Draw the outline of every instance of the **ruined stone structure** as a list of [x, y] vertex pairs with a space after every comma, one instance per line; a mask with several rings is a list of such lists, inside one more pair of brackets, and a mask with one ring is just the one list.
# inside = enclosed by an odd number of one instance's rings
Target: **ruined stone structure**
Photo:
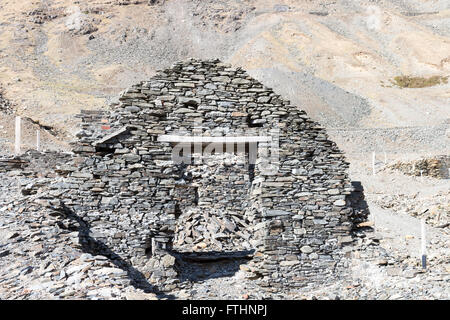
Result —
[[[78, 156], [74, 162], [61, 169], [70, 172], [67, 178], [51, 187], [63, 191], [64, 206], [89, 224], [89, 236], [132, 264], [162, 291], [185, 285], [178, 279], [179, 261], [184, 256], [200, 256], [227, 254], [246, 255], [252, 258], [249, 270], [259, 284], [270, 288], [295, 287], [326, 281], [345, 271], [345, 266], [340, 263], [344, 245], [351, 242], [353, 211], [350, 205], [351, 184], [346, 173], [348, 165], [336, 144], [329, 140], [324, 130], [302, 111], [248, 75], [244, 70], [213, 60], [205, 61], [189, 60], [157, 73], [154, 77], [131, 87], [121, 94], [120, 101], [111, 111], [82, 113], [82, 127], [74, 151]], [[181, 164], [173, 159], [174, 154], [183, 156]]]

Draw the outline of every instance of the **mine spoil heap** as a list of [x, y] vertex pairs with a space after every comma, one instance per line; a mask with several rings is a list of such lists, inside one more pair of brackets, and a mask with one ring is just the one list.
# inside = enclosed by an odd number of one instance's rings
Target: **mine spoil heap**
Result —
[[[151, 284], [164, 291], [190, 286], [188, 282], [180, 280], [180, 269], [189, 259], [210, 261], [223, 256], [251, 259], [247, 270], [261, 287], [277, 290], [327, 282], [346, 274], [345, 245], [353, 244], [352, 231], [355, 224], [365, 219], [364, 211], [355, 209], [354, 189], [347, 175], [348, 164], [335, 143], [329, 140], [325, 131], [302, 111], [251, 77], [243, 70], [215, 60], [202, 61], [192, 59], [158, 72], [153, 78], [130, 87], [120, 95], [119, 102], [107, 111], [83, 111], [79, 116], [82, 120], [82, 129], [74, 146], [72, 160], [58, 166], [59, 179], [48, 185], [48, 191], [40, 198], [46, 207], [78, 221], [81, 242], [92, 251], [127, 261], [148, 279]], [[172, 156], [178, 145], [172, 137], [201, 137], [204, 142], [213, 137], [234, 137], [235, 150], [245, 150], [241, 153], [227, 150], [207, 154], [208, 144], [201, 143], [187, 163], [176, 163]], [[272, 137], [270, 141], [248, 142], [262, 135]]]

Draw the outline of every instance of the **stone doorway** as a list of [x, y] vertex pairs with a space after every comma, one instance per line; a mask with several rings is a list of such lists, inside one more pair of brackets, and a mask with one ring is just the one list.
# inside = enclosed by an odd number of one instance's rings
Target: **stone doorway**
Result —
[[[168, 252], [176, 259], [174, 269], [178, 275], [180, 282], [196, 281], [211, 278], [232, 276], [238, 271], [241, 264], [245, 264], [252, 260], [255, 253], [262, 243], [264, 229], [255, 216], [256, 208], [252, 195], [253, 190], [254, 168], [249, 150], [256, 147], [247, 143], [242, 145], [236, 145], [231, 148], [218, 148], [209, 155], [193, 153], [191, 162], [182, 166], [181, 179], [176, 183], [173, 194], [173, 198], [175, 202], [175, 226], [173, 236], [170, 242]], [[202, 152], [208, 146], [202, 145]]]
[[173, 248], [182, 251], [191, 252], [249, 250], [254, 246], [250, 229], [253, 222], [250, 215], [251, 200], [250, 195], [252, 184], [250, 177], [247, 155], [243, 154], [239, 155], [227, 153], [209, 155], [208, 159], [202, 159], [202, 164], [196, 164], [196, 158], [191, 165], [187, 165], [183, 174], [186, 178], [184, 186], [178, 189], [177, 201], [182, 200], [181, 196], [193, 197], [189, 203], [178, 202], [176, 217], [177, 221], [173, 244]]

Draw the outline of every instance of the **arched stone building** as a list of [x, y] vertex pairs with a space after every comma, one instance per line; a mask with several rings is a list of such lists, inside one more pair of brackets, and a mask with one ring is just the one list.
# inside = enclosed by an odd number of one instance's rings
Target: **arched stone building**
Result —
[[[90, 236], [130, 262], [162, 290], [172, 288], [178, 283], [177, 252], [249, 252], [252, 258], [249, 268], [262, 286], [293, 287], [328, 280], [341, 266], [342, 245], [350, 242], [352, 208], [348, 196], [353, 189], [346, 173], [348, 165], [335, 143], [329, 140], [325, 131], [302, 111], [251, 77], [243, 70], [214, 60], [202, 61], [192, 59], [175, 65], [124, 91], [111, 112], [82, 112], [82, 129], [74, 151], [78, 154], [77, 168], [66, 181], [74, 187], [67, 187], [65, 205], [90, 225]], [[191, 231], [189, 223], [183, 220], [186, 215], [196, 215], [198, 220], [219, 222], [204, 230], [211, 238], [202, 243]]]

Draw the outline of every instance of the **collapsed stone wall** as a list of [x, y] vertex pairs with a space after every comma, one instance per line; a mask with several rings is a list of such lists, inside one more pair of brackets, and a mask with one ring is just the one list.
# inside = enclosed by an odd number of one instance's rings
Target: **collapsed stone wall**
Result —
[[[248, 75], [244, 70], [213, 60], [204, 61], [191, 60], [175, 64], [172, 68], [159, 72], [151, 79], [132, 86], [121, 94], [120, 103], [110, 111], [84, 112], [80, 115], [83, 122], [74, 151], [78, 155], [64, 169], [68, 176], [63, 183], [54, 184], [49, 188], [63, 193], [64, 207], [81, 218], [89, 227], [89, 237], [111, 249], [115, 254], [129, 261], [162, 290], [169, 290], [182, 285], [177, 278], [177, 261], [172, 249], [174, 238], [179, 240], [177, 221], [190, 211], [200, 213], [202, 218], [218, 216], [221, 220], [230, 213], [247, 225], [253, 237], [247, 246], [254, 250], [250, 271], [262, 286], [275, 290], [285, 287], [295, 287], [328, 280], [345, 271], [345, 266], [340, 263], [343, 245], [351, 242], [352, 216], [351, 202], [348, 197], [353, 189], [346, 173], [348, 165], [336, 144], [329, 140], [325, 131], [302, 111]], [[174, 147], [171, 143], [158, 141], [158, 136], [183, 133], [207, 136], [241, 136], [253, 130], [269, 131], [278, 127], [278, 142], [276, 171], [267, 173], [260, 160], [267, 157], [267, 144], [258, 143], [258, 162], [253, 166], [234, 167], [227, 175], [199, 175], [196, 182], [189, 177], [192, 172], [203, 170], [194, 164], [191, 168], [174, 163], [171, 155]], [[222, 242], [222, 249], [229, 247], [230, 242]]]
[[6, 158], [0, 158], [0, 173], [7, 173], [13, 171], [21, 171], [21, 174], [39, 177], [54, 177], [63, 172], [60, 168], [61, 164], [72, 161], [73, 153], [49, 151], [45, 153], [33, 150], [27, 150], [26, 152], [18, 156], [14, 156]]
[[6, 158], [4, 159], [0, 159], [0, 172], [6, 172], [17, 169], [21, 169], [26, 163], [24, 160], [11, 158], [10, 159]]
[[402, 162], [398, 162], [388, 166], [389, 169], [399, 170], [405, 174], [415, 176], [428, 176], [440, 179], [444, 179], [449, 178], [450, 156], [446, 155], [440, 155], [432, 158], [415, 160], [416, 161]]

